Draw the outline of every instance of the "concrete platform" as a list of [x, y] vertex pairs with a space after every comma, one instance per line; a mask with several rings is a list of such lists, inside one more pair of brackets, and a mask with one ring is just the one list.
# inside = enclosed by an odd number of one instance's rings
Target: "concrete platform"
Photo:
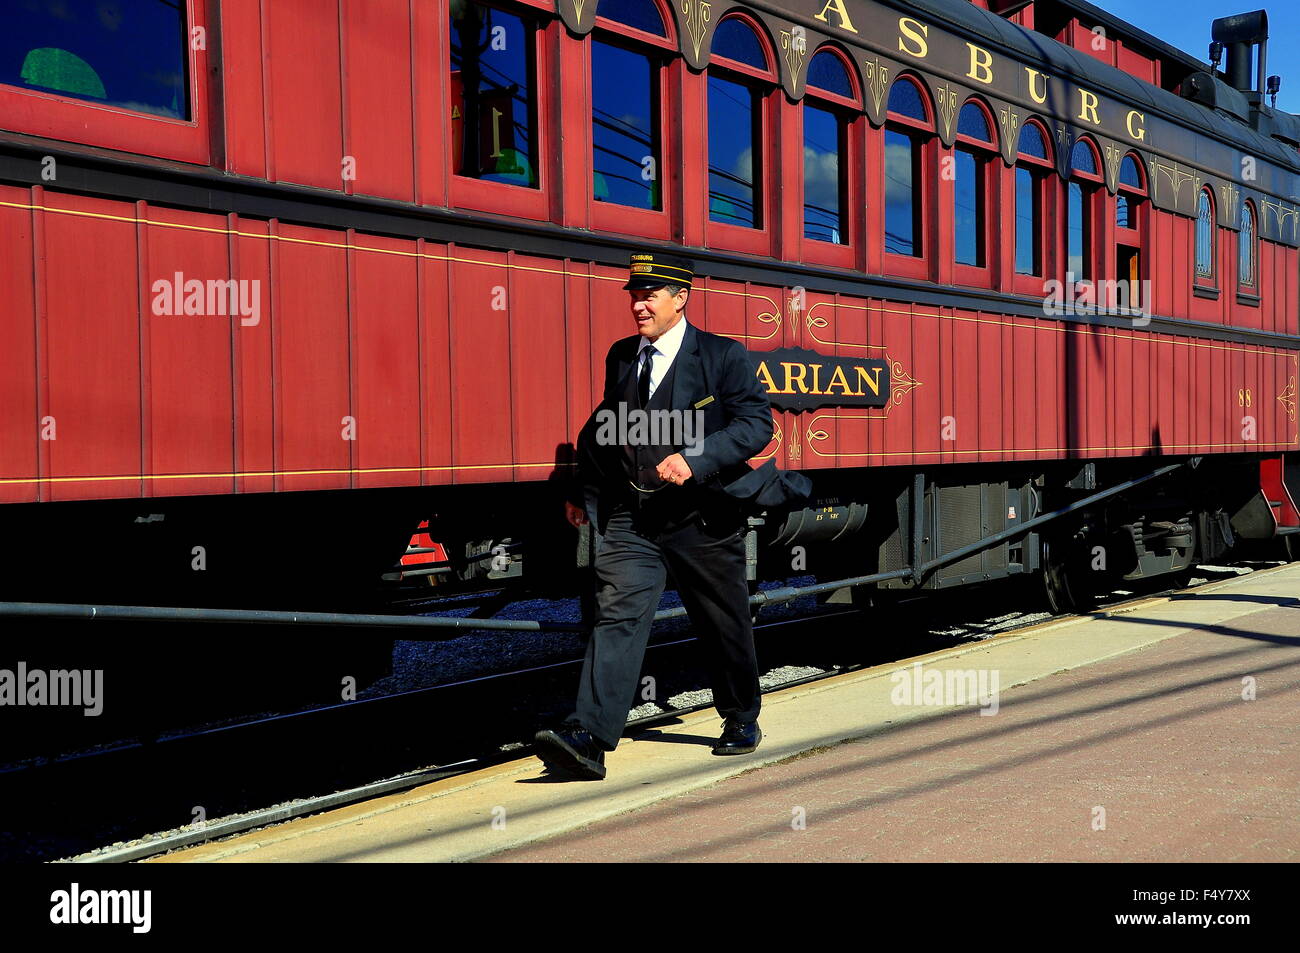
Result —
[[[1090, 617], [1052, 622], [921, 658], [858, 672], [766, 696], [761, 720], [766, 740], [755, 755], [719, 759], [708, 752], [720, 724], [712, 710], [625, 741], [608, 757], [609, 777], [603, 782], [547, 781], [534, 758], [154, 859], [158, 862], [365, 861], [597, 860], [1300, 860], [1300, 565], [1289, 565]], [[981, 686], [990, 692], [983, 700], [954, 694], [959, 685]], [[934, 698], [936, 674], [948, 692]]]

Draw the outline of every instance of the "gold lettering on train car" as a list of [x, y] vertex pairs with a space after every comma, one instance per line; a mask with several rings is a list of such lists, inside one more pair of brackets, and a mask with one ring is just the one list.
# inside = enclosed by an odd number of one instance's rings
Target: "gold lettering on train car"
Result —
[[810, 365], [812, 369], [812, 393], [817, 394], [822, 393], [820, 386], [820, 370], [822, 365], [818, 363]]
[[821, 12], [814, 17], [824, 22], [828, 22], [826, 15], [827, 11], [833, 8], [837, 14], [840, 20], [840, 27], [848, 31], [856, 33], [858, 32], [852, 24], [844, 4], [844, 0], [827, 0], [827, 1]]
[[[805, 381], [805, 377], [807, 370], [807, 365], [791, 362], [781, 362], [785, 372], [784, 384], [785, 388], [781, 393], [794, 393], [792, 385], [797, 381], [801, 393], [809, 393]], [[793, 372], [792, 368], [798, 368], [797, 375]]]
[[880, 391], [880, 374], [883, 369], [882, 365], [871, 368], [869, 373], [867, 368], [859, 366], [855, 368], [857, 374], [859, 390], [855, 393], [861, 395], [865, 393], [861, 389], [861, 385], [865, 382], [874, 394], [879, 395]]
[[[903, 36], [899, 38], [898, 50], [915, 57], [925, 59], [928, 54], [928, 43], [926, 39], [929, 26], [909, 17], [901, 17], [899, 21], [899, 29]], [[915, 49], [909, 47], [906, 43], [907, 38], [917, 44]]]
[[970, 53], [970, 68], [966, 76], [984, 84], [991, 84], [993, 80], [993, 73], [991, 68], [993, 60], [990, 52], [967, 42]]
[[1097, 95], [1087, 90], [1079, 88], [1080, 100], [1080, 110], [1078, 118], [1082, 121], [1089, 121], [1096, 125], [1101, 125], [1097, 113], [1098, 99]]
[[837, 383], [842, 387], [842, 393], [847, 396], [854, 394], [848, 383], [842, 366], [837, 365], [834, 370], [832, 377], [826, 388], [826, 394], [831, 394]]
[[[1127, 129], [1131, 138], [1138, 141], [1145, 141], [1145, 127], [1144, 129], [1145, 115], [1135, 110], [1130, 110], [1126, 118]], [[1136, 132], [1134, 128], [1134, 118], [1137, 118], [1139, 125]]]
[[[1045, 104], [1047, 96], [1047, 77], [1038, 71], [1029, 67], [1024, 67], [1029, 76], [1029, 94], [1034, 101], [1039, 104]], [[1037, 88], [1037, 79], [1042, 78], [1042, 92], [1040, 95]]]

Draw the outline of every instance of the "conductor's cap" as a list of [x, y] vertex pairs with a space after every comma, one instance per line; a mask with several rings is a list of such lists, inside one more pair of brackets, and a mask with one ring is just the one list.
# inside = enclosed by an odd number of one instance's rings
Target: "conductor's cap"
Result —
[[655, 252], [632, 253], [629, 264], [630, 276], [624, 290], [648, 290], [670, 285], [676, 285], [690, 290], [694, 276], [693, 262], [688, 258]]

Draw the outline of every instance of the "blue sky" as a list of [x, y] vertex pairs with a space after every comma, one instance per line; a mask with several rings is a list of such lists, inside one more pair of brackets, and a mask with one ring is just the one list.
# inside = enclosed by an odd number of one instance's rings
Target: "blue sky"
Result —
[[1107, 0], [1090, 0], [1093, 4], [1170, 44], [1204, 61], [1208, 59], [1208, 48], [1211, 38], [1211, 22], [1218, 17], [1264, 9], [1268, 12], [1270, 37], [1268, 50], [1267, 73], [1281, 75], [1282, 85], [1277, 102], [1278, 108], [1300, 113], [1300, 8], [1294, 0], [1274, 0], [1262, 3], [1258, 0]]

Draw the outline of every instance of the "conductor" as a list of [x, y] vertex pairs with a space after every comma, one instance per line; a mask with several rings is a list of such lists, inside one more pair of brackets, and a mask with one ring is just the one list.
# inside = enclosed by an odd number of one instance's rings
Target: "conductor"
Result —
[[577, 445], [578, 489], [565, 512], [575, 527], [591, 521], [598, 531], [595, 553], [596, 598], [595, 625], [586, 651], [575, 711], [558, 730], [542, 730], [535, 736], [538, 754], [553, 772], [591, 780], [605, 777], [604, 754], [617, 746], [638, 681], [654, 614], [670, 573], [706, 654], [716, 709], [726, 722], [712, 754], [731, 755], [754, 752], [762, 737], [758, 724], [760, 693], [746, 577], [743, 506], [724, 489], [751, 471], [746, 462], [767, 445], [774, 430], [769, 405], [741, 343], [692, 327], [685, 315], [694, 276], [691, 260], [654, 251], [632, 254], [627, 289], [637, 334], [614, 342], [606, 357], [603, 399], [581, 432]]

